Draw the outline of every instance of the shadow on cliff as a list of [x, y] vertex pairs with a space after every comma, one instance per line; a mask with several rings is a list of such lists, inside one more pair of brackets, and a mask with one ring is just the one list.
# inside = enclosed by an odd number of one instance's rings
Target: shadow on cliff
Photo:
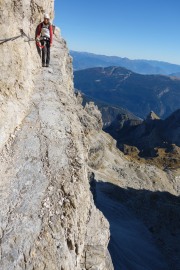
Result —
[[146, 190], [137, 190], [130, 188], [124, 189], [112, 184], [103, 182], [97, 182], [94, 180], [91, 181], [91, 189], [96, 206], [102, 212], [109, 222], [111, 235], [109, 246], [109, 250], [111, 255], [115, 270], [153, 270], [180, 269], [179, 256], [180, 258], [180, 249], [179, 245], [180, 241], [180, 197], [174, 196], [167, 192], [153, 192]]

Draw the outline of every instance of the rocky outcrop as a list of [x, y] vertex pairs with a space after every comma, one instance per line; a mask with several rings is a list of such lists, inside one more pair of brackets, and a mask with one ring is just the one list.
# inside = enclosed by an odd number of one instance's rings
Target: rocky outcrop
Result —
[[159, 120], [160, 119], [155, 112], [151, 111], [146, 118], [146, 121], [151, 120], [149, 121], [154, 120]]
[[[171, 150], [175, 144], [177, 150], [180, 145], [180, 110], [174, 111], [174, 113], [164, 120], [159, 119], [157, 115], [152, 112], [148, 115], [147, 119], [143, 121], [132, 120], [127, 117], [117, 117], [115, 121], [111, 125], [104, 130], [112, 135], [117, 141], [117, 146], [126, 154], [135, 156], [135, 152], [136, 152], [136, 159], [145, 158], [144, 162], [148, 162], [153, 163], [161, 167], [166, 168], [166, 167], [177, 168], [180, 166], [180, 157], [178, 151], [171, 151]], [[137, 151], [133, 151], [136, 149], [131, 147], [136, 147], [138, 151]], [[129, 150], [127, 152], [127, 146]], [[151, 159], [154, 158], [154, 160]]]
[[[98, 108], [102, 114], [103, 128], [105, 128], [111, 125], [117, 117], [125, 116], [126, 117], [130, 120], [139, 120], [140, 122], [140, 118], [137, 117], [127, 110], [126, 110], [123, 108], [115, 106], [113, 106], [107, 103], [103, 102], [99, 100], [86, 95], [82, 93], [81, 92], [81, 97], [83, 106], [90, 102], [94, 102], [94, 104], [98, 106]], [[76, 88], [77, 93], [79, 93], [80, 95], [80, 93]]]
[[[53, 270], [57, 269], [64, 270], [86, 269], [97, 270], [112, 270], [113, 268], [110, 256], [107, 249], [110, 235], [109, 230], [109, 224], [100, 211], [96, 209], [90, 190], [87, 164], [88, 154], [88, 145], [84, 128], [79, 120], [78, 111], [83, 111], [87, 119], [95, 124], [97, 119], [101, 125], [100, 113], [97, 118], [89, 115], [78, 103], [74, 93], [72, 75], [72, 61], [65, 42], [57, 31], [54, 37], [54, 45], [52, 49], [51, 69], [40, 69], [40, 62], [34, 43], [26, 43], [21, 37], [15, 41], [1, 45], [0, 59], [2, 68], [1, 76], [0, 95], [1, 105], [0, 112], [1, 116], [0, 129], [0, 189], [1, 193], [0, 200], [1, 207], [0, 222], [0, 246], [1, 268], [7, 270], [34, 269], [39, 270], [46, 269]], [[4, 1], [1, 5], [1, 32], [4, 38], [18, 35], [20, 26], [29, 36], [33, 36], [37, 24], [42, 18], [44, 11], [49, 11], [53, 16], [53, 1]], [[85, 110], [91, 111], [90, 104]]]

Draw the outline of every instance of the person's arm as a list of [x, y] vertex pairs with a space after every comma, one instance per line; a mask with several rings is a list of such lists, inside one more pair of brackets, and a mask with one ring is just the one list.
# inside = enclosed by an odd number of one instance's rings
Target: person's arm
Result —
[[50, 44], [52, 47], [53, 37], [53, 29], [51, 24], [49, 29], [50, 31]]
[[37, 28], [36, 38], [40, 36], [41, 32], [41, 23], [40, 23]]

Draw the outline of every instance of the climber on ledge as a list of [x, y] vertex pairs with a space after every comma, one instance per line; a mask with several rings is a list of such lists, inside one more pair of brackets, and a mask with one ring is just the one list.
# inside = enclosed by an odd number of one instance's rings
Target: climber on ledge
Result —
[[42, 48], [42, 66], [45, 67], [49, 67], [50, 59], [50, 47], [52, 46], [53, 32], [52, 26], [50, 22], [50, 17], [48, 14], [44, 14], [44, 21], [37, 26], [36, 36], [37, 46], [40, 46], [38, 47]]

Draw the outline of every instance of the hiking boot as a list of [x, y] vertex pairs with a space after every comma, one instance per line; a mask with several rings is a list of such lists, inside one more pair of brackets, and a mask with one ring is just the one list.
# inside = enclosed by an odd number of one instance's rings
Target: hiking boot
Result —
[[46, 64], [46, 67], [49, 67], [49, 64]]
[[45, 63], [42, 63], [42, 67], [46, 67]]

